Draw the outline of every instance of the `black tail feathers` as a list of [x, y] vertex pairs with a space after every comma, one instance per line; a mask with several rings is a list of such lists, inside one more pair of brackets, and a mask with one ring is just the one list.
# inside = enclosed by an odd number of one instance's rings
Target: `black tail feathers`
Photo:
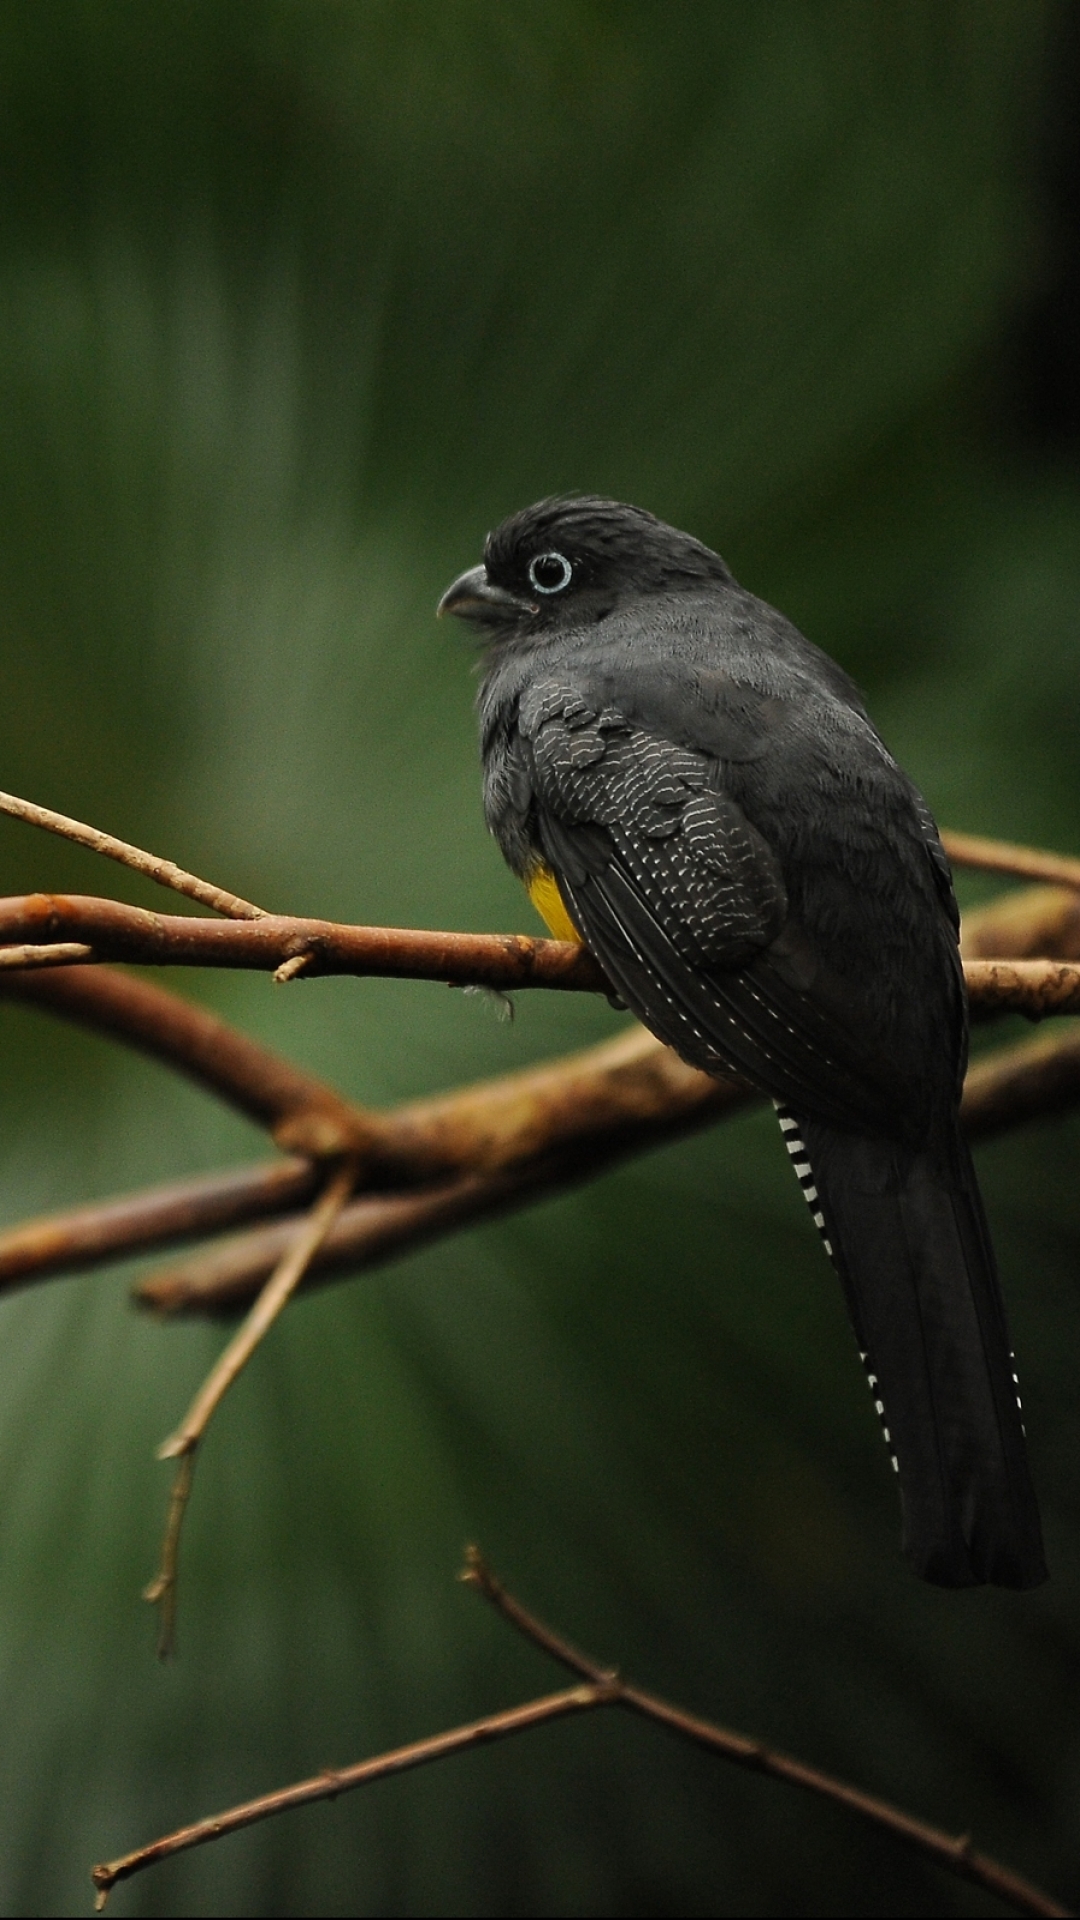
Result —
[[1046, 1578], [1038, 1508], [1031, 1481], [1000, 1283], [970, 1155], [957, 1127], [919, 1153], [888, 1140], [857, 1136], [780, 1109], [781, 1125], [801, 1183], [838, 1274], [898, 1472], [903, 1519], [903, 1552], [915, 1570], [929, 1581], [952, 1588], [988, 1583], [1014, 1588], [1033, 1588]]

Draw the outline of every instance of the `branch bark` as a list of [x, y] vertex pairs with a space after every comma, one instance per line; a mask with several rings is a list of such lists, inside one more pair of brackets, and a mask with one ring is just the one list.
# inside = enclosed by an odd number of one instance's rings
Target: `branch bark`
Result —
[[91, 1871], [100, 1911], [113, 1886], [161, 1860], [206, 1843], [297, 1806], [324, 1799], [487, 1742], [505, 1738], [572, 1713], [619, 1705], [723, 1760], [797, 1786], [883, 1830], [946, 1871], [974, 1883], [1025, 1914], [1068, 1920], [1069, 1910], [1021, 1876], [971, 1845], [970, 1835], [953, 1836], [887, 1802], [761, 1742], [693, 1715], [622, 1679], [618, 1673], [582, 1653], [509, 1594], [474, 1548], [468, 1550], [462, 1581], [476, 1588], [502, 1617], [537, 1648], [576, 1674], [581, 1684], [342, 1769], [332, 1770], [187, 1826]]
[[197, 917], [159, 914], [95, 896], [38, 894], [0, 899], [0, 945], [86, 942], [96, 960], [158, 965], [203, 966], [273, 972], [291, 959], [305, 957], [304, 978], [325, 974], [424, 979], [450, 984], [487, 986], [503, 991], [540, 987], [552, 990], [593, 991], [608, 990], [602, 971], [583, 947], [520, 935], [474, 934], [358, 926], [269, 914], [246, 920], [208, 920]]
[[[749, 1088], [697, 1073], [637, 1027], [608, 1043], [526, 1071], [408, 1104], [388, 1114], [363, 1114], [368, 1137], [376, 1142], [367, 1160], [367, 1185], [423, 1183], [419, 1191], [357, 1199], [344, 1211], [307, 1284], [379, 1263], [443, 1233], [592, 1176], [605, 1166], [739, 1110], [756, 1098]], [[0, 1288], [284, 1213], [310, 1199], [319, 1178], [310, 1162], [290, 1160], [182, 1182], [27, 1223], [0, 1237]], [[231, 1045], [221, 1045], [221, 1022], [156, 986], [103, 972], [21, 979], [18, 996], [123, 1036], [195, 1071], [204, 1055], [215, 1071], [204, 1082], [281, 1133], [275, 1113], [301, 1117], [304, 1100], [340, 1098], [255, 1042], [225, 1027]], [[977, 1141], [1027, 1119], [1064, 1110], [1080, 1100], [1080, 1034], [1028, 1041], [995, 1053], [971, 1067], [962, 1108], [969, 1137]], [[232, 1312], [245, 1305], [278, 1258], [290, 1225], [232, 1239], [142, 1284], [138, 1298], [159, 1312]]]

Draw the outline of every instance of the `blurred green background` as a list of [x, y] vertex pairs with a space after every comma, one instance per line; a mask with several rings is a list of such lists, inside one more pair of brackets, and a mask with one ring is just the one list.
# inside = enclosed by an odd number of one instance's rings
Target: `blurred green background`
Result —
[[[862, 680], [884, 732], [948, 825], [1080, 850], [1080, 173], [1077, 9], [1027, 0], [654, 0], [429, 4], [382, 0], [9, 0], [0, 12], [0, 784], [124, 834], [276, 909], [413, 925], [539, 930], [481, 827], [468, 639], [433, 624], [435, 598], [503, 514], [546, 492], [580, 487], [634, 500], [704, 537]], [[151, 1325], [126, 1304], [132, 1268], [33, 1289], [0, 1306], [0, 1907], [5, 1914], [86, 1911], [89, 1866], [191, 1816], [562, 1683], [452, 1580], [464, 1541], [477, 1538], [526, 1600], [648, 1685], [897, 1798], [1080, 1900], [1079, 1123], [1036, 1125], [979, 1156], [1011, 1306], [1054, 1578], [1037, 1596], [931, 1591], [900, 1564], [894, 1486], [838, 1298], [769, 1117], [757, 1114], [296, 1306], [229, 1399], [204, 1454], [186, 1539], [179, 1662], [160, 1669], [140, 1588], [153, 1569], [168, 1479], [151, 1458], [222, 1341], [220, 1328]], [[732, 1772], [638, 1724], [602, 1718], [558, 1727], [267, 1825], [156, 1871], [112, 1896], [122, 1914], [989, 1914], [995, 1904], [792, 1791]], [[159, 1068], [3, 1005], [2, 1215], [8, 1218], [265, 1152], [259, 1135]], [[373, 1103], [509, 1068], [617, 1031], [617, 1016], [587, 998], [521, 995], [514, 1024], [439, 986], [177, 975], [170, 980]], [[3, 892], [56, 884], [160, 902], [121, 872], [8, 821], [0, 826]]]

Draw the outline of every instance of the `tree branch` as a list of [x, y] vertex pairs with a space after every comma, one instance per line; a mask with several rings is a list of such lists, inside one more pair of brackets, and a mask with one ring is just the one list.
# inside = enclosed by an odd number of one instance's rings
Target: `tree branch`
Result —
[[1068, 1912], [1043, 1892], [990, 1857], [972, 1850], [969, 1835], [952, 1836], [855, 1787], [761, 1743], [684, 1712], [655, 1695], [622, 1680], [616, 1671], [601, 1666], [543, 1623], [505, 1590], [476, 1548], [468, 1548], [462, 1581], [475, 1587], [503, 1618], [537, 1647], [599, 1689], [605, 1689], [612, 1704], [621, 1705], [728, 1760], [801, 1787], [856, 1814], [893, 1835], [949, 1872], [970, 1880], [1026, 1913], [1059, 1916]]
[[[339, 1794], [454, 1754], [607, 1703], [597, 1688], [580, 1685], [483, 1718], [343, 1769], [326, 1769], [314, 1777], [276, 1791], [180, 1829], [114, 1861], [93, 1867], [91, 1877], [96, 1890], [95, 1911], [102, 1911], [113, 1886], [161, 1860], [222, 1837], [290, 1809], [320, 1800], [335, 1799]], [[1038, 1911], [1064, 1912], [1058, 1908]]]
[[332, 1088], [200, 1006], [157, 985], [112, 970], [66, 967], [44, 974], [0, 973], [0, 995], [43, 1007], [91, 1030], [118, 1038], [187, 1075], [270, 1132], [282, 1149], [331, 1156], [349, 1150], [375, 1155], [380, 1137], [379, 1117], [347, 1101]]
[[972, 1847], [969, 1835], [953, 1836], [856, 1787], [762, 1743], [691, 1714], [636, 1686], [581, 1652], [521, 1605], [497, 1580], [476, 1549], [468, 1549], [462, 1580], [476, 1588], [501, 1616], [536, 1647], [578, 1675], [583, 1685], [492, 1715], [344, 1769], [329, 1771], [180, 1829], [92, 1871], [99, 1911], [113, 1886], [156, 1862], [236, 1831], [295, 1806], [335, 1797], [340, 1793], [496, 1739], [505, 1738], [571, 1713], [619, 1705], [729, 1762], [800, 1787], [882, 1829], [946, 1871], [982, 1887], [1022, 1913], [1067, 1920], [1069, 1910], [1010, 1869]]
[[287, 1158], [164, 1184], [25, 1222], [0, 1235], [0, 1292], [34, 1279], [42, 1279], [127, 1257], [163, 1245], [206, 1236], [304, 1204], [315, 1192], [320, 1173], [312, 1161]]
[[961, 927], [961, 949], [965, 959], [1036, 958], [1080, 959], [1080, 894], [1061, 887], [1033, 887], [1000, 896], [986, 905], [963, 915]]
[[147, 852], [93, 827], [47, 808], [0, 791], [0, 812], [42, 828], [120, 863], [168, 888], [231, 917], [246, 919], [260, 918], [263, 909], [180, 868], [173, 862]]
[[[356, 1200], [346, 1208], [310, 1273], [307, 1285], [380, 1263], [459, 1226], [592, 1177], [605, 1166], [742, 1109], [755, 1098], [750, 1089], [695, 1072], [638, 1027], [612, 1041], [554, 1062], [368, 1117], [380, 1144], [368, 1167], [368, 1181], [427, 1182], [419, 1191]], [[0, 1236], [0, 1287], [7, 1287], [280, 1213], [309, 1199], [319, 1177], [308, 1162], [289, 1161], [207, 1176], [31, 1221]], [[1062, 1111], [1080, 1100], [1080, 1034], [1014, 1044], [973, 1065], [964, 1088], [963, 1118], [970, 1139], [979, 1140], [1038, 1115]], [[293, 1225], [236, 1238], [140, 1284], [139, 1301], [159, 1312], [232, 1312], [247, 1304], [280, 1255]], [[113, 982], [139, 989], [135, 1004], [141, 1019], [162, 1000], [170, 1027], [184, 1038], [188, 1008], [165, 990], [104, 973], [71, 975], [76, 990], [92, 989], [91, 1002], [73, 1010], [93, 1025], [93, 995]], [[257, 1070], [257, 1087], [275, 1084], [276, 1055], [230, 1030], [244, 1075]], [[287, 1070], [281, 1083], [291, 1101], [295, 1088]], [[102, 1013], [110, 1018], [118, 1008], [106, 995]], [[218, 1065], [231, 1056], [219, 1047]]]
[[424, 979], [460, 985], [488, 986], [504, 991], [534, 987], [579, 991], [610, 990], [597, 964], [581, 946], [521, 935], [473, 934], [345, 925], [328, 921], [267, 914], [257, 919], [223, 921], [159, 914], [95, 896], [36, 894], [0, 899], [0, 947], [30, 942], [36, 946], [79, 941], [92, 947], [94, 960], [157, 965], [204, 966], [273, 972], [294, 958], [306, 957], [305, 977], [326, 974]]
[[[583, 947], [517, 935], [486, 935], [353, 926], [267, 914], [258, 920], [216, 921], [154, 914], [119, 903], [86, 896], [34, 895], [0, 901], [0, 944], [20, 942], [30, 933], [39, 952], [61, 939], [72, 956], [73, 935], [88, 941], [94, 959], [273, 971], [290, 958], [305, 956], [307, 973], [425, 979], [461, 985], [483, 985], [502, 991], [539, 987], [579, 991], [607, 991], [604, 974]], [[966, 964], [969, 995], [974, 1013], [1022, 1012], [1031, 1018], [1080, 1010], [1080, 967], [1046, 959], [1005, 962], [973, 959]]]

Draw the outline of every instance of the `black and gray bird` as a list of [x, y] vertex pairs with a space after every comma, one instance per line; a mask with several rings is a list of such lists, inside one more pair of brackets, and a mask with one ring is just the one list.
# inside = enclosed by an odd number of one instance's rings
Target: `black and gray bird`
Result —
[[697, 1068], [742, 1075], [775, 1100], [788, 1150], [839, 1278], [899, 1477], [905, 1557], [924, 1578], [944, 1586], [1034, 1587], [1046, 1574], [1000, 1284], [976, 1178], [957, 1118], [967, 1050], [967, 1007], [950, 870], [926, 803], [881, 742], [849, 677], [776, 611], [740, 587], [718, 554], [642, 510], [597, 497], [546, 500], [511, 517], [487, 538], [483, 563], [455, 580], [439, 606], [479, 627], [488, 648], [479, 703], [487, 825], [556, 936], [584, 941], [637, 1018]]

